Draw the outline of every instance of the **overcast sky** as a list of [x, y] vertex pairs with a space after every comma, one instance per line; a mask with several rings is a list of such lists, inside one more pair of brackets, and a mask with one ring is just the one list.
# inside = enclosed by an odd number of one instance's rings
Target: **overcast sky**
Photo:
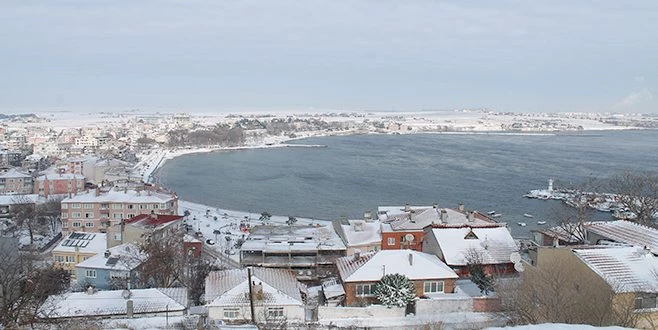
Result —
[[487, 107], [502, 111], [587, 111], [658, 112], [658, 0], [612, 1], [440, 1], [420, 0], [322, 1], [265, 0], [261, 1], [183, 0], [178, 1], [122, 0], [0, 0], [0, 111], [24, 108], [70, 108], [93, 109], [116, 108], [249, 109], [259, 108], [405, 110]]

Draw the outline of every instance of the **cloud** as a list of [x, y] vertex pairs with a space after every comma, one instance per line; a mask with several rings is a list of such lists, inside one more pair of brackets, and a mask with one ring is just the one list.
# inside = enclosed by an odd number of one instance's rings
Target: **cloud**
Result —
[[646, 87], [639, 90], [631, 92], [630, 94], [620, 100], [616, 104], [615, 102], [614, 108], [627, 108], [632, 107], [640, 103], [653, 99], [653, 95]]

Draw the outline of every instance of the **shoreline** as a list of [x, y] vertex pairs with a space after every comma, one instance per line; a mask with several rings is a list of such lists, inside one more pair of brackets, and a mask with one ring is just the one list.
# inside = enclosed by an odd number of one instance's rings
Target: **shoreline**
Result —
[[[165, 165], [166, 161], [182, 156], [196, 154], [241, 150], [249, 150], [294, 147], [326, 147], [326, 145], [316, 144], [299, 145], [287, 144], [287, 142], [304, 139], [319, 137], [370, 135], [414, 135], [419, 134], [464, 135], [521, 136], [590, 136], [596, 133], [605, 132], [633, 131], [648, 130], [641, 128], [624, 128], [622, 129], [588, 129], [576, 132], [568, 131], [548, 132], [536, 131], [520, 132], [498, 131], [472, 131], [462, 132], [458, 131], [442, 132], [391, 132], [387, 133], [373, 132], [358, 132], [354, 131], [341, 134], [329, 134], [307, 135], [292, 138], [288, 137], [274, 137], [273, 141], [250, 145], [231, 147], [191, 147], [173, 150], [165, 149], [156, 149], [155, 152], [162, 153], [155, 164], [153, 160], [145, 162], [140, 160], [135, 166], [135, 170], [141, 164], [149, 164], [148, 171], [141, 175], [145, 183], [159, 183], [158, 172]], [[211, 209], [219, 209], [229, 212], [239, 214], [246, 214], [250, 212], [242, 210], [229, 210], [220, 205], [205, 205], [200, 203], [178, 198], [186, 204], [192, 204], [205, 207]], [[306, 220], [327, 222], [332, 221], [327, 219], [320, 219], [304, 217]]]

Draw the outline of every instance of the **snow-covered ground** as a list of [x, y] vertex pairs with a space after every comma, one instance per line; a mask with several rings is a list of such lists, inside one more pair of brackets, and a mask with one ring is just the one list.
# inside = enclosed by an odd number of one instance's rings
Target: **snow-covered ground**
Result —
[[632, 328], [619, 327], [617, 326], [601, 327], [597, 327], [589, 325], [571, 324], [549, 323], [545, 323], [543, 324], [527, 325], [515, 326], [500, 328], [497, 327], [487, 328], [484, 330], [500, 330], [504, 329], [509, 330], [555, 330], [559, 329], [568, 330], [628, 330]]

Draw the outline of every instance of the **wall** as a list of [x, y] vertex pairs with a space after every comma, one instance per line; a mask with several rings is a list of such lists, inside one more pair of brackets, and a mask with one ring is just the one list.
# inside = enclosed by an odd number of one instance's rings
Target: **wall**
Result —
[[502, 308], [501, 301], [499, 298], [489, 297], [478, 297], [473, 299], [473, 312], [500, 312]]
[[[242, 322], [251, 320], [251, 313], [249, 305], [238, 305], [229, 307], [223, 306], [208, 306], [208, 318], [216, 320], [223, 320], [228, 323], [235, 322]], [[305, 311], [302, 305], [288, 305], [280, 307], [284, 307], [284, 313], [285, 317], [281, 320], [290, 321], [305, 321]], [[266, 314], [267, 307], [263, 306], [255, 306], [254, 308], [258, 323], [261, 322], [267, 321], [265, 316]], [[235, 308], [239, 308], [239, 316], [234, 319], [224, 319], [224, 308]]]
[[433, 315], [437, 313], [469, 312], [472, 312], [474, 308], [473, 299], [469, 297], [460, 296], [460, 297], [440, 299], [420, 299], [416, 301], [416, 315]]
[[405, 317], [405, 308], [394, 307], [390, 308], [379, 305], [373, 305], [366, 307], [338, 307], [318, 306], [318, 320], [326, 319], [349, 318], [378, 318], [401, 317]]
[[[391, 231], [389, 232], [382, 232], [381, 248], [382, 250], [403, 249], [410, 249], [418, 251], [422, 251], [422, 243], [424, 232], [422, 231]], [[413, 245], [402, 245], [401, 243], [402, 239], [408, 234], [412, 234], [414, 236]], [[388, 238], [394, 238], [395, 241], [393, 245], [388, 245]]]

